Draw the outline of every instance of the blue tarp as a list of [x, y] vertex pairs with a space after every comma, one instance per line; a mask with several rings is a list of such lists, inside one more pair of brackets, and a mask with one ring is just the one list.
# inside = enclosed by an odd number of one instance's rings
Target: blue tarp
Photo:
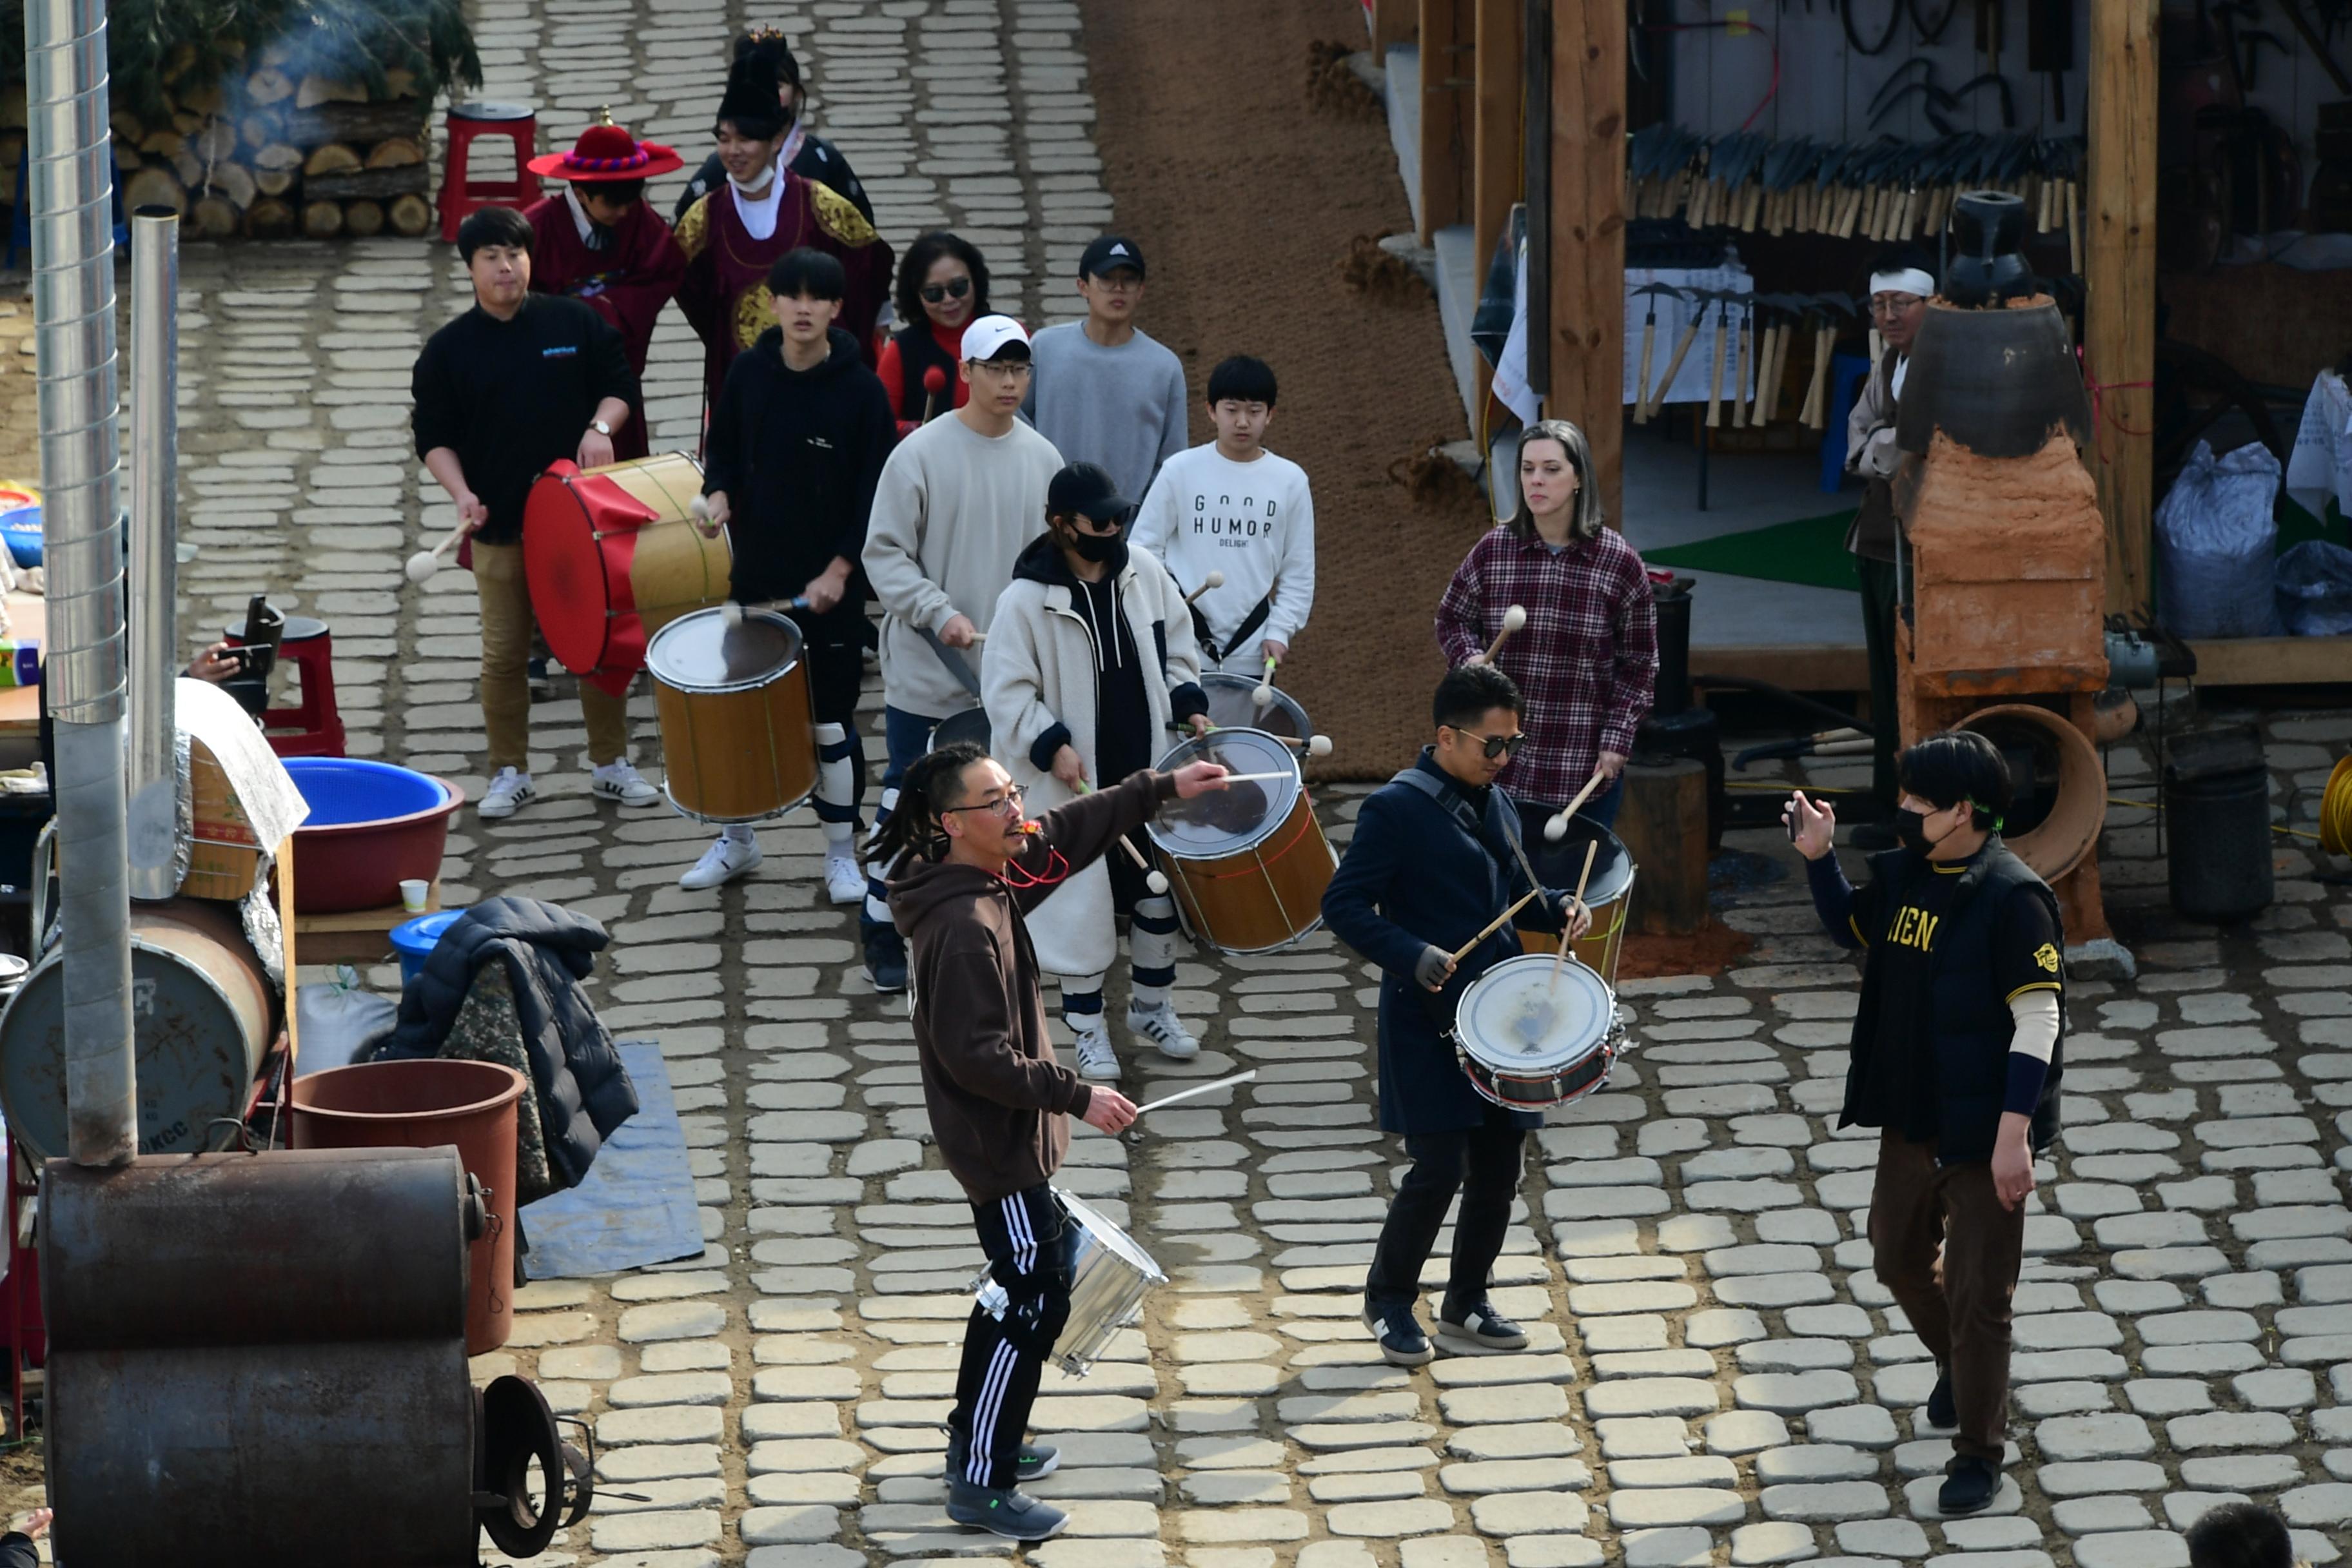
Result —
[[639, 1110], [604, 1143], [581, 1185], [527, 1205], [520, 1218], [528, 1245], [525, 1269], [530, 1279], [595, 1277], [702, 1255], [704, 1243], [688, 1158], [663, 1058], [654, 1041], [622, 1041], [617, 1047], [638, 1098]]

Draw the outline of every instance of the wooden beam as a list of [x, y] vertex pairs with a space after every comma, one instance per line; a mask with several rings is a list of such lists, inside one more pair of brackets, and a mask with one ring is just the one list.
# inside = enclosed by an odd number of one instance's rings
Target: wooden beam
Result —
[[2158, 0], [2091, 0], [2087, 183], [2082, 202], [2085, 236], [2085, 374], [2094, 383], [2097, 426], [2088, 456], [2108, 534], [2108, 611], [2145, 614], [2151, 606], [2152, 438], [2156, 289]]
[[1420, 176], [1422, 191], [1418, 240], [1425, 247], [1433, 244], [1434, 232], [1469, 218], [1471, 148], [1474, 136], [1471, 91], [1475, 28], [1471, 0], [1419, 0], [1419, 62], [1422, 110], [1420, 127]]
[[1414, 40], [1418, 23], [1418, 0], [1370, 0], [1370, 27], [1375, 64], [1385, 66], [1387, 49], [1393, 45], [1409, 44]]
[[[1522, 197], [1521, 97], [1525, 82], [1521, 36], [1523, 0], [1475, 0], [1475, 112], [1473, 158], [1474, 257], [1481, 281], [1508, 223], [1511, 209]], [[1482, 355], [1477, 358], [1476, 393], [1483, 405], [1493, 372]]]
[[2352, 685], [2352, 637], [2284, 637], [2193, 641], [2189, 645], [2199, 661], [2193, 683], [2200, 688], [2309, 685]]
[[1622, 524], [1622, 486], [1626, 49], [1626, 10], [1613, 0], [1554, 0], [1551, 6], [1549, 289], [1551, 331], [1547, 415], [1577, 422], [1590, 441], [1601, 500], [1612, 527]]

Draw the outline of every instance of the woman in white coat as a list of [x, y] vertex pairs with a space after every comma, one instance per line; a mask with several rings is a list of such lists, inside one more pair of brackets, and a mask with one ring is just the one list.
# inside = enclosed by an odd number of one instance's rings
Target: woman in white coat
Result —
[[[997, 757], [1024, 791], [1033, 815], [1151, 766], [1173, 742], [1172, 724], [1205, 730], [1207, 700], [1198, 682], [1199, 657], [1190, 616], [1173, 579], [1156, 557], [1128, 544], [1123, 533], [1133, 508], [1099, 467], [1076, 463], [1062, 469], [1048, 488], [1046, 531], [1024, 550], [992, 618], [981, 677]], [[1102, 984], [1117, 955], [1116, 914], [1131, 916], [1132, 990], [1127, 1018], [1129, 1029], [1171, 1058], [1189, 1058], [1200, 1048], [1169, 1000], [1175, 975], [1176, 911], [1171, 898], [1148, 890], [1143, 870], [1122, 850], [1074, 874], [1028, 916], [1040, 969], [1061, 979], [1064, 1019], [1075, 1033], [1079, 1070], [1090, 1079], [1117, 1079], [1119, 1068], [1105, 1026]]]

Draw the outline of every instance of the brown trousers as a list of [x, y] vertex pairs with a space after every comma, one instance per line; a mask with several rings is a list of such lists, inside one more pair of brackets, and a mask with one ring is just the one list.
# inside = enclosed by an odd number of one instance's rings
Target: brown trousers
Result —
[[[2000, 1464], [2004, 1456], [2013, 1297], [2021, 1262], [2025, 1207], [2006, 1211], [1996, 1195], [1988, 1162], [1937, 1166], [1933, 1143], [1917, 1143], [1889, 1131], [1883, 1132], [1868, 1221], [1875, 1269], [1938, 1364], [1949, 1370], [1958, 1422], [1954, 1450]], [[1937, 1247], [1944, 1248], [1940, 1285], [1937, 1278]]]
[[[487, 544], [478, 541], [472, 546], [473, 573], [479, 603], [481, 650], [479, 700], [484, 717], [490, 775], [508, 766], [528, 773], [530, 697], [527, 668], [535, 622], [520, 544]], [[628, 748], [625, 702], [583, 680], [579, 688], [591, 763], [598, 767], [625, 758]]]

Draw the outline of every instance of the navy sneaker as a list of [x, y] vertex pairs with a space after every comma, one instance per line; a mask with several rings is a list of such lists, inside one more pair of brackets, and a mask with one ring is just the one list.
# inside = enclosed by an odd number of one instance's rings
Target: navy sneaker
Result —
[[1983, 1458], [1959, 1455], [1951, 1461], [1938, 1495], [1938, 1507], [1945, 1516], [1973, 1514], [1990, 1506], [1999, 1488], [2000, 1477], [1997, 1468]]
[[1032, 1542], [1045, 1541], [1058, 1533], [1067, 1523], [1067, 1516], [1061, 1510], [1012, 1489], [986, 1489], [950, 1479], [946, 1511], [953, 1522], [984, 1530], [1014, 1541]]
[[877, 992], [887, 994], [906, 991], [908, 983], [907, 955], [904, 942], [893, 928], [877, 927], [866, 933], [863, 941], [867, 977]]
[[1528, 1346], [1528, 1337], [1522, 1328], [1498, 1312], [1489, 1300], [1483, 1299], [1459, 1313], [1450, 1307], [1440, 1310], [1435, 1330], [1435, 1340], [1452, 1349], [1474, 1352], [1522, 1350]]
[[1384, 1359], [1391, 1364], [1409, 1367], [1422, 1366], [1433, 1359], [1434, 1352], [1408, 1302], [1381, 1308], [1368, 1303], [1362, 1319], [1375, 1337]]
[[[1023, 1442], [1017, 1450], [1015, 1466], [1016, 1484], [1024, 1484], [1053, 1473], [1058, 1467], [1058, 1451], [1053, 1447]], [[950, 1479], [961, 1476], [968, 1456], [968, 1438], [950, 1431], [942, 1472]]]

